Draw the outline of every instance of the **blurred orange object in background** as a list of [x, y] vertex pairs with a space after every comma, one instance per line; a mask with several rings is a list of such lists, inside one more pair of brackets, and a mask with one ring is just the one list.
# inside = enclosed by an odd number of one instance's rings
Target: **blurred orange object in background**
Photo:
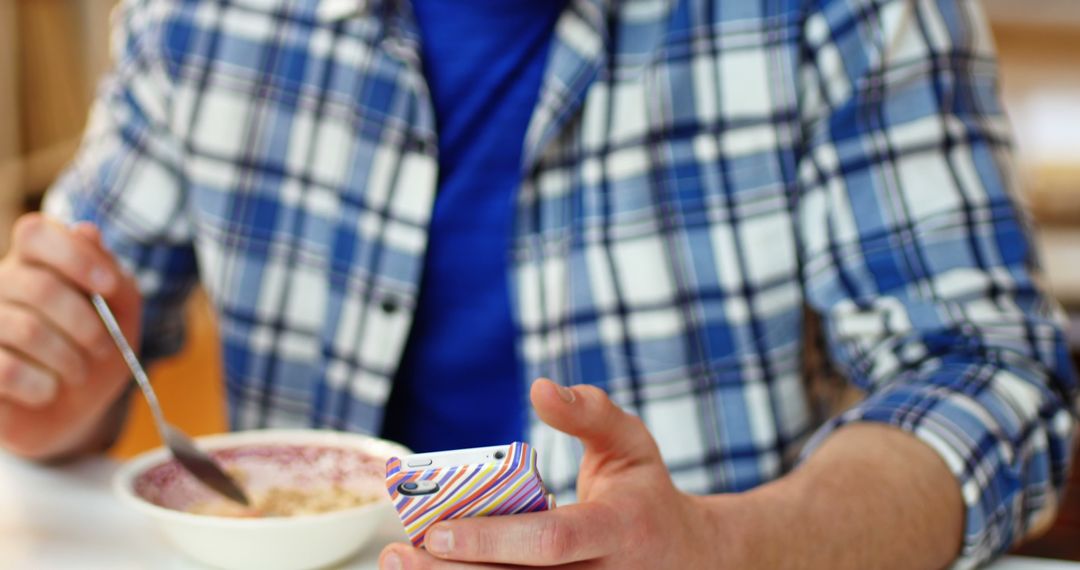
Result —
[[[188, 304], [188, 320], [187, 341], [180, 353], [153, 366], [149, 373], [166, 417], [190, 435], [195, 436], [225, 431], [227, 427], [224, 387], [221, 371], [220, 352], [212, 310], [206, 297], [202, 292], [197, 292]], [[161, 445], [146, 403], [137, 393], [131, 399], [129, 417], [120, 439], [109, 454], [116, 458], [125, 458]]]

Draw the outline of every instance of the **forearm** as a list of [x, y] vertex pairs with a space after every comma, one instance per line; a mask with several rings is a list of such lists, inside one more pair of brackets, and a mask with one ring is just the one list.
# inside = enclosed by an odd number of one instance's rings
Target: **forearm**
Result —
[[836, 432], [797, 470], [773, 483], [746, 494], [749, 539], [744, 545], [752, 567], [784, 569], [945, 568], [958, 555], [962, 541], [964, 510], [957, 481], [938, 454], [915, 437], [896, 428], [870, 423], [850, 425]]

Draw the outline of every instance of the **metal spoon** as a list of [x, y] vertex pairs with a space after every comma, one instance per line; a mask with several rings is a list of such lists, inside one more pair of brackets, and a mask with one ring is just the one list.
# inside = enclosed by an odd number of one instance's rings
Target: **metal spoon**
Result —
[[156, 426], [163, 441], [179, 464], [200, 481], [213, 490], [230, 499], [246, 506], [250, 505], [249, 500], [237, 482], [227, 474], [207, 455], [198, 449], [190, 438], [177, 428], [166, 422], [155, 393], [145, 372], [123, 334], [112, 312], [100, 294], [92, 294], [91, 299], [92, 303], [135, 378], [151, 410]]

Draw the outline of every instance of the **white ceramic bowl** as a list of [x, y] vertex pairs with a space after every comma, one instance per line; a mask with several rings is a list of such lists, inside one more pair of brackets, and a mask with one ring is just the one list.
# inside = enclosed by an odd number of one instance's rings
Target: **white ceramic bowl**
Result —
[[176, 466], [164, 448], [147, 452], [125, 463], [113, 478], [114, 489], [125, 504], [151, 517], [166, 537], [180, 550], [199, 562], [224, 569], [298, 570], [323, 567], [342, 560], [362, 548], [393, 511], [384, 487], [385, 458], [410, 453], [406, 448], [387, 441], [361, 435], [319, 430], [258, 430], [196, 438], [201, 448], [213, 454], [226, 469], [231, 466], [248, 474], [244, 486], [253, 493], [270, 486], [316, 485], [331, 481], [378, 498], [365, 505], [320, 514], [267, 518], [233, 518], [191, 514], [181, 510], [197, 501], [213, 499], [213, 495]]

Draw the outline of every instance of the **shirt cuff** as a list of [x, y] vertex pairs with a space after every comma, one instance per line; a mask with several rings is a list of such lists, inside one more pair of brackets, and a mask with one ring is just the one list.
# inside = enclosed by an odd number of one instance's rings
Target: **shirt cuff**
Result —
[[[942, 366], [912, 379], [884, 386], [860, 403], [827, 422], [812, 436], [801, 456], [805, 459], [837, 429], [850, 423], [871, 422], [887, 424], [909, 432], [936, 451], [956, 477], [966, 509], [963, 549], [952, 567], [960, 569], [975, 568], [1008, 550], [1036, 521], [1053, 516], [1056, 506], [1054, 485], [1065, 475], [1051, 473], [1050, 465], [1068, 463], [1051, 461], [1051, 455], [1068, 454], [1068, 438], [1072, 421], [1064, 407], [1037, 382], [1023, 380], [1017, 371], [980, 364]], [[1048, 437], [1043, 422], [1057, 426]]]

